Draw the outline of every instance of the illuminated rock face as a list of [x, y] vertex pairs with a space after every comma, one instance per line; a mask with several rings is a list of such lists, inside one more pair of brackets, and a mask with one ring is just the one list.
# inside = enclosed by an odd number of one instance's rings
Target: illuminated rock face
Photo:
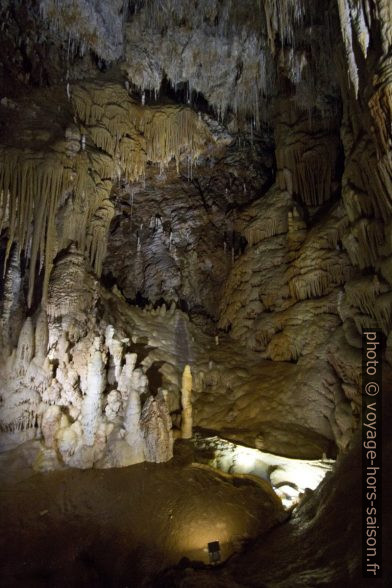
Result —
[[187, 439], [192, 438], [192, 374], [189, 365], [186, 365], [183, 372], [182, 377], [181, 395], [182, 415], [182, 419], [181, 423], [182, 427], [181, 432], [182, 438]]
[[[1, 443], [5, 450], [36, 439], [43, 445], [39, 466], [113, 467], [172, 458], [174, 436], [190, 437], [193, 426], [210, 429], [263, 450], [295, 457], [318, 458], [348, 449], [360, 417], [361, 328], [381, 326], [387, 340], [387, 359], [391, 354], [392, 303], [391, 180], [391, 7], [385, 0], [374, 3], [265, 0], [254, 10], [253, 3], [207, 0], [199, 6], [164, 0], [158, 13], [151, 2], [113, 3], [78, 1], [69, 13], [57, 2], [41, 2], [41, 11], [0, 8], [4, 20], [3, 55], [15, 54], [2, 69], [0, 161], [0, 262], [4, 269], [0, 292]], [[182, 380], [187, 368], [192, 373], [192, 386]]]

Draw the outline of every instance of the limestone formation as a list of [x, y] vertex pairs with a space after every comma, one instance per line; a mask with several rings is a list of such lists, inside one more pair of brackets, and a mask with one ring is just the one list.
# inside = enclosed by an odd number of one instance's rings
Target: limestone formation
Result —
[[[281, 499], [315, 502], [287, 469], [294, 460], [350, 459], [362, 417], [361, 362], [363, 328], [378, 328], [383, 334], [383, 367], [388, 374], [392, 359], [392, 32], [392, 9], [389, 0], [198, 0], [129, 0], [42, 0], [33, 3], [0, 1], [0, 461], [26, 471], [130, 468], [130, 472], [148, 472], [151, 464], [172, 462], [155, 468], [156, 473], [199, 460], [194, 479], [217, 475], [212, 468], [226, 472], [225, 484], [233, 483], [232, 473], [263, 477], [262, 487], [272, 482]], [[198, 553], [215, 537], [202, 533], [203, 546], [193, 550], [191, 537], [198, 537], [197, 524], [184, 517], [189, 552]], [[215, 438], [214, 457], [207, 456], [212, 443], [202, 444], [207, 431]], [[325, 576], [324, 584], [347, 585], [346, 579]], [[267, 464], [261, 461], [259, 451], [276, 456]], [[255, 481], [239, 477], [238, 490]], [[314, 582], [310, 572], [300, 580]], [[123, 577], [112, 585], [128, 585]], [[257, 467], [246, 463], [256, 457]]]
[[187, 439], [192, 437], [192, 374], [190, 366], [186, 364], [182, 375], [181, 398], [182, 411], [181, 430], [182, 438]]
[[94, 340], [87, 362], [87, 367], [86, 388], [82, 408], [82, 422], [85, 445], [92, 446], [95, 442], [95, 437], [98, 427], [99, 418], [102, 412], [101, 399], [105, 384], [104, 375], [104, 364], [100, 347], [100, 340], [97, 336]]
[[164, 462], [170, 460], [173, 454], [173, 441], [170, 416], [168, 412], [165, 399], [162, 393], [158, 393], [157, 397], [150, 397], [144, 405], [141, 417], [141, 427], [145, 442], [145, 456], [147, 461]]

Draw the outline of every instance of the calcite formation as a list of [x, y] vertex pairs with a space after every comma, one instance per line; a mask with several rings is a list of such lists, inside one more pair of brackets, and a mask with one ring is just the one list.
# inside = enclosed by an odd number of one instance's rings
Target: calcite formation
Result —
[[[46, 295], [53, 260], [56, 254], [71, 242], [76, 243], [82, 251], [86, 252], [95, 271], [99, 277], [106, 250], [107, 232], [115, 210], [109, 196], [115, 179], [122, 175], [132, 182], [143, 177], [147, 162], [158, 163], [162, 170], [173, 157], [178, 165], [181, 158], [186, 156], [194, 160], [210, 137], [208, 129], [191, 109], [174, 106], [144, 108], [130, 99], [125, 89], [116, 85], [88, 84], [82, 87], [72, 86], [70, 97], [73, 112], [68, 113], [79, 122], [78, 134], [81, 142], [70, 150], [69, 137], [55, 137], [50, 130], [42, 130], [35, 140], [35, 149], [19, 144], [13, 148], [7, 135], [2, 148], [0, 178], [0, 195], [1, 225], [6, 227], [9, 235], [5, 263], [13, 243], [17, 244], [18, 252], [29, 250], [30, 274], [28, 304], [32, 303], [36, 266], [38, 262], [45, 267], [44, 299]], [[55, 217], [60, 208], [64, 208], [58, 234], [56, 228]], [[36, 151], [37, 143], [42, 145], [42, 151]]]
[[[41, 1], [39, 8], [9, 10], [2, 2], [4, 56], [15, 46], [15, 57], [2, 71], [0, 160], [1, 300], [1, 429], [4, 449], [40, 441], [41, 453], [35, 467], [109, 467], [172, 459], [174, 437], [190, 438], [195, 427], [213, 429], [239, 441], [293, 457], [316, 457], [348, 450], [360, 418], [360, 353], [362, 328], [377, 326], [385, 333], [389, 358], [392, 322], [391, 161], [391, 12], [388, 2], [266, 0], [260, 3], [206, 0], [186, 6], [175, 0], [152, 2], [75, 2]], [[57, 53], [46, 59], [50, 42]]]
[[[35, 2], [0, 0], [0, 461], [3, 467], [5, 523], [0, 532], [0, 554], [8, 585], [61, 585], [279, 586], [360, 585], [360, 430], [362, 414], [362, 330], [381, 329], [387, 422], [392, 362], [392, 6], [390, 0], [111, 0], [42, 0]], [[221, 569], [189, 571], [190, 559], [207, 562], [209, 542], [220, 540], [224, 559], [258, 535], [260, 542]], [[61, 550], [46, 547], [61, 528]], [[164, 571], [184, 556], [183, 569]]]
[[187, 439], [192, 437], [192, 375], [190, 366], [186, 365], [183, 372], [182, 377], [181, 397], [182, 413], [182, 423], [181, 421], [182, 428], [181, 432], [182, 438]]

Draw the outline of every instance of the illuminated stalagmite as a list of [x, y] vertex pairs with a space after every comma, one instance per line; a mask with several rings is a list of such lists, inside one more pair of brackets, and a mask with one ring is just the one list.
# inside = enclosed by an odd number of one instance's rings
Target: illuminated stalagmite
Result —
[[185, 365], [182, 376], [181, 397], [182, 413], [181, 430], [182, 438], [187, 439], [192, 437], [192, 375], [191, 370], [189, 365]]

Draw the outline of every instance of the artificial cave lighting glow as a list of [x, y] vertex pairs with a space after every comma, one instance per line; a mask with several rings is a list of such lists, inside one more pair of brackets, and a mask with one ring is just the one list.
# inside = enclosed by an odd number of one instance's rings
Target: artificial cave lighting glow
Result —
[[232, 474], [246, 474], [258, 477], [270, 483], [273, 489], [282, 501], [285, 508], [290, 508], [296, 505], [307, 489], [314, 491], [324, 478], [327, 472], [332, 470], [335, 461], [331, 459], [309, 460], [288, 458], [247, 447], [216, 437], [203, 438], [196, 435], [195, 440], [196, 445], [213, 451], [214, 457], [209, 461], [209, 465], [219, 470]]
[[246, 449], [248, 448], [243, 448], [239, 446], [236, 455], [236, 473], [249, 473], [249, 471], [253, 470], [256, 464], [256, 456], [251, 452], [253, 451]]
[[242, 521], [232, 519], [218, 520], [211, 512], [208, 520], [201, 516], [199, 520], [192, 520], [190, 524], [183, 527], [186, 531], [186, 535], [184, 535], [179, 547], [184, 556], [193, 561], [201, 561], [206, 564], [210, 563], [210, 559], [209, 544], [218, 541], [220, 546], [220, 560], [224, 562], [236, 549], [235, 542], [235, 538], [241, 534]]

